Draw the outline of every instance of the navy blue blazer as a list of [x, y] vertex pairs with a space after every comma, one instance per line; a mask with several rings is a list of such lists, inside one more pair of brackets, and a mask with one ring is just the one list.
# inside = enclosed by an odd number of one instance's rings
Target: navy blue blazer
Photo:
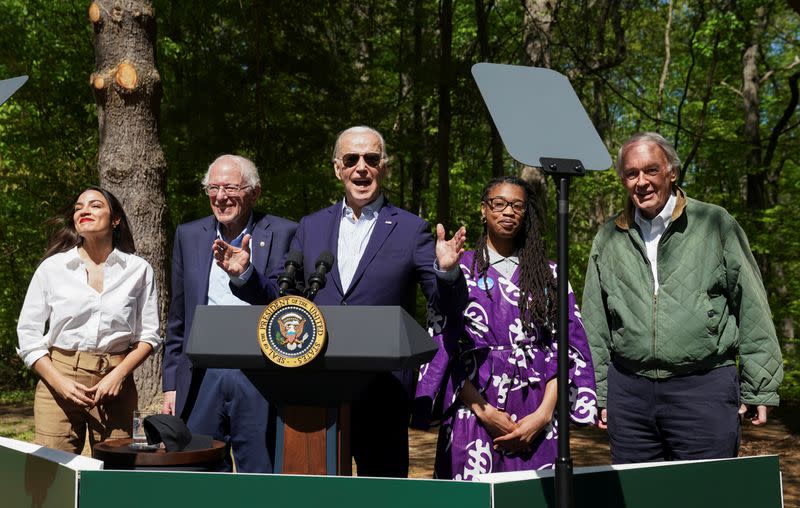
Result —
[[[343, 290], [336, 258], [326, 284], [313, 301], [318, 305], [400, 305], [413, 315], [415, 305], [415, 290], [418, 282], [429, 301], [436, 292], [437, 282], [433, 267], [435, 258], [435, 243], [429, 224], [417, 216], [386, 202], [380, 211], [373, 232], [347, 291]], [[305, 281], [314, 270], [314, 264], [325, 249], [337, 256], [339, 231], [342, 214], [342, 201], [302, 218], [289, 249], [302, 252], [304, 265], [303, 276]], [[234, 293], [248, 302], [264, 304], [274, 299], [277, 293], [276, 279], [283, 267], [271, 273], [258, 273]]]
[[[196, 305], [207, 305], [210, 269], [213, 261], [212, 245], [216, 237], [217, 221], [213, 215], [177, 226], [173, 248], [171, 284], [172, 290], [164, 352], [162, 384], [163, 391], [177, 390], [175, 414], [187, 419], [193, 400], [189, 393], [195, 395], [204, 371], [193, 372], [192, 365], [185, 353], [185, 340], [189, 338]], [[297, 223], [278, 217], [254, 212], [254, 223], [252, 235], [252, 261], [256, 274], [268, 274], [282, 266], [284, 256], [297, 227]]]

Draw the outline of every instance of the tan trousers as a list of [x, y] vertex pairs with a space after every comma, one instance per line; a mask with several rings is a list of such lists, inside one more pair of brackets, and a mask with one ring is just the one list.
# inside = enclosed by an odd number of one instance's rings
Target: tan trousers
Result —
[[[41, 380], [37, 384], [34, 403], [35, 443], [52, 448], [80, 454], [84, 447], [87, 430], [91, 446], [108, 439], [131, 437], [132, 421], [132, 412], [137, 409], [138, 399], [136, 388], [132, 376], [128, 376], [123, 383], [120, 393], [116, 398], [89, 409], [63, 399], [48, 385]], [[66, 377], [89, 387], [96, 385], [101, 379], [124, 359], [125, 354], [104, 354], [62, 350], [53, 348], [50, 355], [53, 364], [57, 371]]]

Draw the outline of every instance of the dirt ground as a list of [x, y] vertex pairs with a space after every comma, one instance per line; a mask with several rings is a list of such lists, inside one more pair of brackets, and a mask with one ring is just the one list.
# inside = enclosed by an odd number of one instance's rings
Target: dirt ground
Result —
[[[783, 478], [783, 488], [786, 507], [800, 506], [800, 408], [781, 408], [771, 416], [766, 427], [757, 428], [749, 424], [745, 424], [740, 452], [740, 456], [765, 455], [778, 454]], [[587, 428], [572, 428], [571, 433], [571, 453], [575, 467], [610, 464], [610, 456], [606, 433], [594, 427]], [[410, 430], [410, 476], [416, 478], [430, 478], [432, 473], [437, 435], [435, 431], [427, 432]], [[33, 411], [31, 405], [15, 404], [0, 405], [0, 435], [20, 439], [32, 439]]]
[[[800, 506], [800, 408], [788, 408], [772, 416], [766, 426], [757, 428], [750, 424], [744, 424], [740, 456], [767, 455], [778, 455], [782, 474], [784, 497], [784, 504], [787, 508]], [[584, 428], [572, 428], [570, 432], [571, 454], [575, 467], [611, 464], [606, 432], [594, 427]], [[431, 478], [437, 432], [424, 432], [412, 430], [410, 436], [410, 476], [417, 478]]]

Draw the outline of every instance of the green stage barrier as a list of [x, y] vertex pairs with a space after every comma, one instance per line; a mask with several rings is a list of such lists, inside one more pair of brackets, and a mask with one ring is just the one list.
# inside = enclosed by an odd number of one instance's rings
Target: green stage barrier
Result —
[[0, 437], [0, 506], [6, 508], [77, 508], [78, 477], [81, 470], [90, 469], [100, 470], [102, 462], [20, 441]]
[[[574, 508], [782, 508], [781, 478], [777, 455], [718, 460], [576, 468], [574, 478]], [[552, 472], [548, 472], [539, 480], [517, 479], [525, 473], [502, 475], [487, 475], [493, 484], [494, 508], [520, 508], [521, 499], [526, 507], [555, 507]]]
[[[103, 470], [99, 461], [0, 437], [0, 507], [5, 508], [174, 508], [178, 507], [207, 508], [259, 507], [316, 508], [551, 508], [555, 506], [552, 471], [486, 475], [480, 482], [349, 477]], [[575, 508], [782, 508], [781, 480], [777, 455], [720, 460], [576, 468], [574, 478]]]
[[83, 472], [80, 483], [80, 508], [125, 508], [232, 507], [351, 508], [416, 508], [427, 506], [470, 508], [487, 508], [491, 506], [491, 484], [427, 480], [316, 476], [134, 471]]
[[[80, 480], [80, 508], [173, 508], [177, 507], [208, 508], [251, 506], [298, 508], [421, 508], [425, 507], [490, 508], [548, 508], [554, 506], [552, 472], [489, 475], [481, 482], [343, 477], [137, 471], [83, 471]], [[709, 508], [721, 506], [728, 508], [778, 508], [782, 506], [780, 475], [777, 455], [710, 461], [698, 461], [614, 467], [577, 468], [574, 475], [575, 508]]]

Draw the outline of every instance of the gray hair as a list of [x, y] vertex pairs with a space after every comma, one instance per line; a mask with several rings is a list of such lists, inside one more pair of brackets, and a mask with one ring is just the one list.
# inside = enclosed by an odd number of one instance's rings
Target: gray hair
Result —
[[363, 134], [366, 133], [376, 136], [379, 140], [381, 151], [381, 157], [385, 160], [388, 158], [385, 145], [384, 139], [380, 132], [370, 127], [362, 125], [358, 125], [346, 129], [340, 132], [337, 136], [332, 155], [332, 160], [337, 159], [341, 139], [344, 135], [359, 133]]
[[632, 145], [641, 142], [648, 142], [653, 143], [660, 147], [664, 154], [671, 172], [675, 174], [676, 178], [680, 176], [681, 162], [679, 157], [673, 146], [661, 135], [655, 132], [640, 132], [632, 136], [625, 141], [619, 149], [615, 167], [618, 176], [622, 178], [623, 164], [623, 153]]
[[261, 187], [260, 176], [257, 168], [253, 162], [247, 158], [231, 154], [223, 154], [214, 160], [209, 166], [201, 182], [204, 187], [208, 184], [209, 176], [211, 170], [214, 165], [224, 160], [229, 160], [236, 164], [240, 170], [242, 179], [245, 185], [249, 186], [254, 189]]

